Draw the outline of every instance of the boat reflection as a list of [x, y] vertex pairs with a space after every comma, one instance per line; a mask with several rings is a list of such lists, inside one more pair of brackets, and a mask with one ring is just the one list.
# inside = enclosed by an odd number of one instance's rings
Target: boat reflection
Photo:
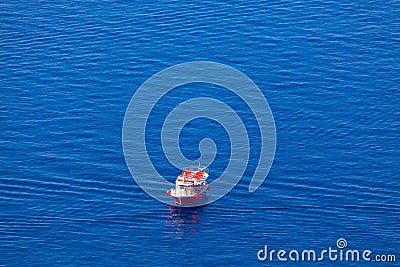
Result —
[[179, 239], [184, 239], [186, 235], [192, 235], [198, 233], [198, 225], [200, 222], [200, 215], [205, 206], [199, 207], [181, 207], [170, 205], [166, 216], [165, 225], [167, 228], [166, 234], [174, 236]]

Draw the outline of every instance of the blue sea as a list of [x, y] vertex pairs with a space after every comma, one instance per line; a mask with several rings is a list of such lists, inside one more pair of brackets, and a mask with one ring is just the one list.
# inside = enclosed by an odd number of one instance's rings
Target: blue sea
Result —
[[[88, 0], [22, 1], [3, 0], [0, 6], [0, 266], [398, 266], [400, 256], [400, 2], [395, 0], [381, 1], [275, 1], [92, 1]], [[248, 129], [252, 148], [248, 165], [238, 185], [221, 200], [196, 208], [181, 208], [159, 202], [145, 193], [134, 180], [125, 161], [122, 142], [122, 129], [125, 113], [132, 96], [147, 79], [165, 68], [190, 61], [210, 61], [228, 65], [242, 72], [255, 82], [268, 102], [275, 120], [277, 140], [275, 158], [267, 178], [257, 191], [249, 193], [248, 186], [257, 166], [260, 140], [254, 117], [243, 102], [229, 91], [205, 84], [177, 88], [156, 105], [146, 129], [146, 145], [152, 162], [161, 175], [172, 182], [179, 173], [163, 154], [159, 129], [169, 112], [181, 102], [194, 97], [212, 97], [232, 106]], [[200, 119], [195, 123], [189, 123], [181, 133], [180, 147], [186, 157], [195, 161], [199, 156], [199, 142], [204, 138], [212, 138], [219, 150], [210, 168], [210, 181], [217, 179], [229, 163], [230, 139], [223, 126], [211, 120]], [[369, 261], [324, 260], [319, 262], [293, 261], [288, 257], [289, 251], [338, 249], [338, 239], [345, 239], [348, 249], [372, 252]], [[257, 254], [266, 247], [276, 251], [272, 259], [259, 260]], [[377, 262], [376, 255], [397, 256], [397, 262]], [[278, 250], [287, 250], [287, 262], [280, 261], [277, 257]]]

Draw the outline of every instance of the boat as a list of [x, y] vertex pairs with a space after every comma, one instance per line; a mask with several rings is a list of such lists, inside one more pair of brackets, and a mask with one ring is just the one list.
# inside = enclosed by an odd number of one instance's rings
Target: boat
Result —
[[196, 204], [198, 204], [206, 198], [206, 192], [210, 190], [207, 180], [209, 176], [207, 168], [198, 166], [196, 171], [192, 168], [188, 168], [183, 171], [177, 178], [175, 182], [175, 187], [170, 189], [166, 193], [171, 196], [174, 200], [176, 205], [181, 206], [190, 206]]

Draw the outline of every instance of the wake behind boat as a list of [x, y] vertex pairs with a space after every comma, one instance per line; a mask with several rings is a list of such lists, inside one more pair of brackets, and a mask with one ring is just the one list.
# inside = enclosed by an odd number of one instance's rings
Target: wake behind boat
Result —
[[175, 182], [175, 187], [167, 191], [167, 194], [173, 197], [176, 204], [181, 206], [184, 205], [191, 205], [196, 203], [204, 199], [206, 195], [206, 191], [210, 190], [207, 180], [209, 176], [207, 168], [204, 167], [202, 168], [199, 166], [196, 171], [190, 168], [184, 170], [177, 178]]

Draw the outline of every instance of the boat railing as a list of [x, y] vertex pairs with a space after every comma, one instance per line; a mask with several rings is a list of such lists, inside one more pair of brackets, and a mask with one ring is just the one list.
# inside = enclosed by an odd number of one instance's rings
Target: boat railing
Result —
[[171, 192], [177, 195], [184, 196], [190, 196], [194, 195], [195, 191], [193, 187], [187, 187], [183, 188], [175, 188], [171, 190]]

